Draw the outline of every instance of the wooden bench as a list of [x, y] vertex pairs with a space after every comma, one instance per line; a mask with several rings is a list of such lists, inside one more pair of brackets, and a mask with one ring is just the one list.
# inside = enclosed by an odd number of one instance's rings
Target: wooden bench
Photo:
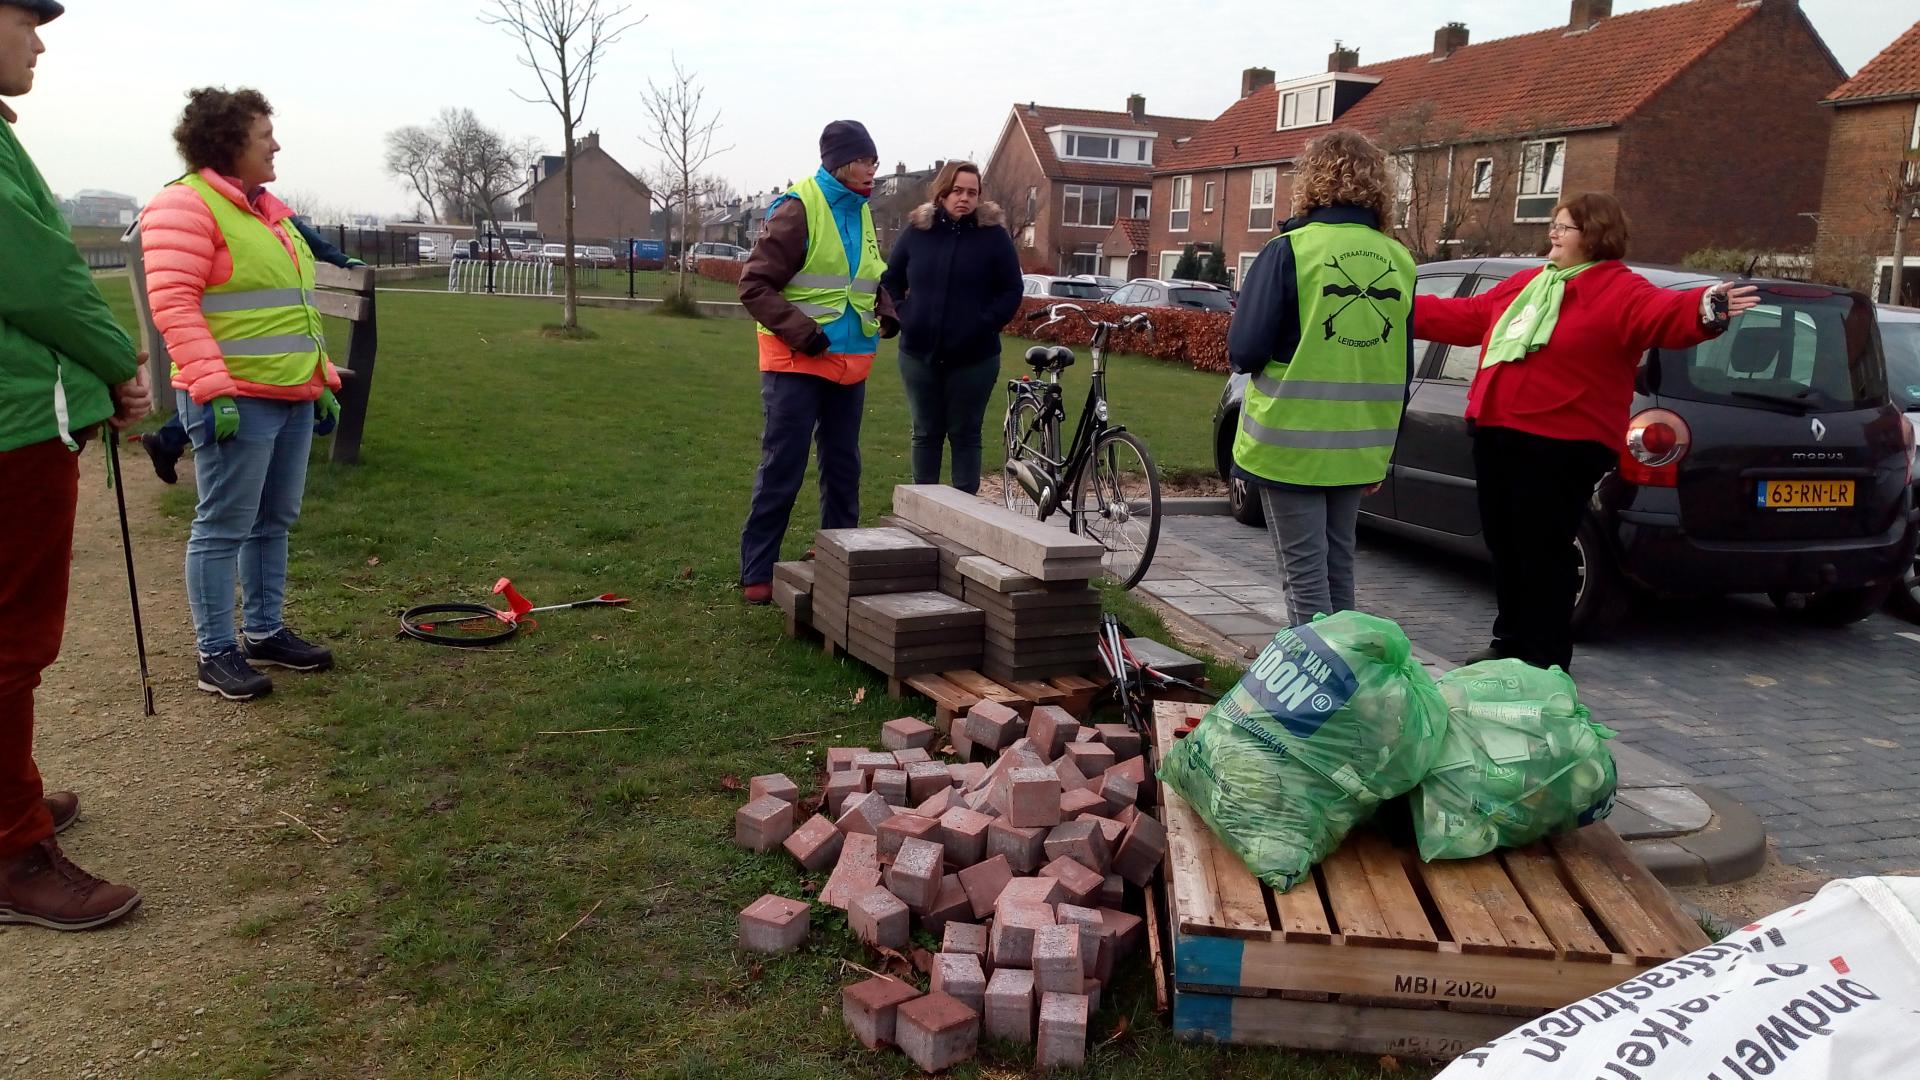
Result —
[[[1500, 851], [1474, 859], [1427, 862], [1370, 829], [1357, 830], [1302, 883], [1281, 894], [1262, 883], [1215, 836], [1183, 797], [1162, 785], [1162, 816], [1169, 835], [1165, 888], [1172, 953], [1174, 1030], [1182, 1038], [1405, 1056], [1452, 1057], [1499, 1037], [1530, 1017], [1559, 1008], [1707, 945], [1709, 940], [1604, 822], [1523, 849]], [[1171, 752], [1175, 729], [1188, 717], [1204, 715], [1207, 706], [1159, 702], [1154, 719], [1156, 754]]]
[[[344, 383], [337, 395], [342, 411], [332, 438], [330, 460], [343, 465], [357, 462], [368, 408], [378, 343], [375, 297], [375, 270], [370, 267], [344, 269], [318, 263], [313, 305], [322, 315], [342, 318], [352, 324], [345, 359], [333, 358]], [[155, 413], [171, 413], [175, 397], [169, 391], [172, 363], [164, 340], [153, 320], [148, 297], [138, 225], [127, 231], [129, 278], [141, 333], [141, 347], [148, 353], [150, 378], [155, 389]]]

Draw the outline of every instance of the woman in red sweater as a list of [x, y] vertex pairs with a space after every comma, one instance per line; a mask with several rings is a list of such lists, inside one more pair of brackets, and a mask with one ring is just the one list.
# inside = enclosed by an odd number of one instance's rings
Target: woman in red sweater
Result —
[[1471, 660], [1513, 656], [1537, 667], [1571, 669], [1571, 614], [1578, 586], [1574, 541], [1581, 513], [1598, 482], [1615, 467], [1624, 446], [1638, 363], [1648, 348], [1685, 349], [1723, 333], [1728, 319], [1756, 305], [1756, 288], [1728, 283], [1684, 292], [1658, 288], [1624, 265], [1629, 225], [1618, 200], [1604, 193], [1570, 197], [1554, 209], [1548, 265], [1515, 275], [1482, 296], [1452, 299], [1417, 296], [1413, 319], [1415, 337], [1449, 344], [1482, 346], [1481, 365], [1467, 403], [1484, 537], [1492, 554], [1498, 607], [1491, 647]]

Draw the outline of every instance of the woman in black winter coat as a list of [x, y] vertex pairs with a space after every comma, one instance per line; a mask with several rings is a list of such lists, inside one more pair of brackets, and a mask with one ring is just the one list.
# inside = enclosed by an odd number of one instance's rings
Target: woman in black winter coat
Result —
[[939, 483], [944, 443], [952, 445], [952, 486], [976, 494], [981, 478], [981, 432], [985, 411], [1000, 374], [1000, 331], [1019, 309], [1023, 283], [1016, 250], [999, 205], [981, 201], [981, 173], [971, 162], [948, 162], [930, 187], [933, 201], [918, 207], [892, 249], [882, 284], [894, 300], [901, 324], [899, 362], [911, 414], [913, 479], [916, 484]]

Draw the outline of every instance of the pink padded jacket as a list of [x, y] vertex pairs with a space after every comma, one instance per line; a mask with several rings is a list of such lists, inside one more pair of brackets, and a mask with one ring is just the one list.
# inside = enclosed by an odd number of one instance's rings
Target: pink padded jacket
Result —
[[[163, 336], [177, 370], [172, 383], [201, 405], [223, 395], [298, 401], [316, 400], [324, 387], [339, 390], [342, 381], [333, 364], [325, 358], [309, 382], [291, 386], [264, 385], [233, 377], [200, 311], [204, 290], [228, 281], [233, 275], [233, 259], [211, 211], [196, 191], [176, 183], [163, 189], [142, 211], [140, 228], [149, 302], [155, 325]], [[265, 190], [249, 205], [236, 181], [204, 168], [198, 175], [216, 190], [266, 223], [279, 237], [290, 259], [295, 257], [286, 222], [294, 212]]]

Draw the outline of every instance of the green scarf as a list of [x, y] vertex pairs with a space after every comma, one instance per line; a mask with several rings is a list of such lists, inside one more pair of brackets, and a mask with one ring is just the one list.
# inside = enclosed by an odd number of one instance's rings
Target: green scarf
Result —
[[1494, 326], [1486, 352], [1480, 365], [1483, 369], [1498, 363], [1518, 360], [1547, 345], [1557, 324], [1565, 292], [1565, 282], [1596, 264], [1592, 261], [1564, 269], [1549, 264], [1520, 291]]

